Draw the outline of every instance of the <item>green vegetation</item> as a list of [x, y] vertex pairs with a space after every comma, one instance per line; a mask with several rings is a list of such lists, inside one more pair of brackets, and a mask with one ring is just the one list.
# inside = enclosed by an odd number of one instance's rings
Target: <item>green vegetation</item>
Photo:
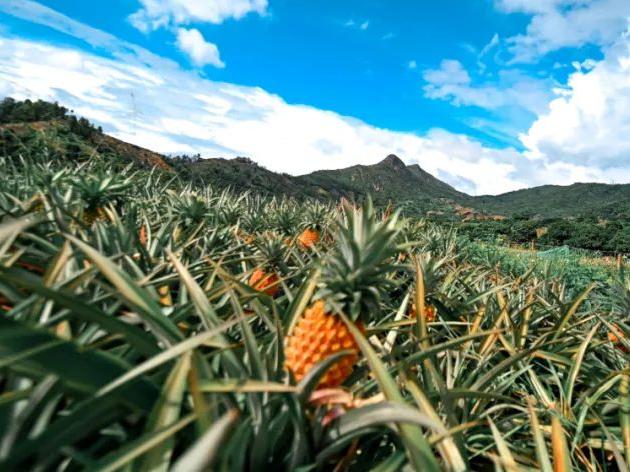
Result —
[[40, 100], [34, 102], [29, 100], [21, 101], [16, 101], [11, 98], [5, 98], [0, 103], [0, 124], [19, 123], [30, 123], [46, 121], [63, 121], [68, 127], [70, 132], [75, 134], [82, 138], [90, 138], [96, 133], [102, 133], [102, 128], [93, 126], [87, 119], [82, 117], [78, 118], [74, 115], [66, 108], [56, 103], [52, 103]]
[[517, 218], [509, 218], [501, 221], [474, 221], [464, 222], [458, 225], [461, 234], [467, 235], [470, 239], [489, 243], [504, 244], [511, 243], [527, 245], [534, 241], [537, 247], [544, 248], [566, 246], [611, 254], [630, 254], [630, 219], [599, 220], [595, 218], [553, 219], [537, 220]]
[[619, 185], [612, 185], [592, 183], [577, 183], [569, 186], [559, 186], [547, 185], [511, 192], [496, 196], [485, 196], [475, 197], [470, 204], [476, 208], [489, 212], [530, 218], [538, 216], [544, 218], [577, 217], [587, 217], [592, 216], [608, 219], [621, 218], [630, 219], [630, 184]]
[[[628, 371], [630, 281], [612, 268], [589, 268], [566, 254], [532, 257], [459, 239], [456, 233], [410, 217], [395, 223], [389, 209], [375, 216], [369, 210], [223, 190], [187, 179], [170, 167], [148, 169], [146, 163], [121, 157], [116, 161], [93, 144], [68, 155], [70, 137], [57, 133], [0, 159], [3, 175], [0, 208], [0, 470], [405, 470], [621, 470], [630, 459], [630, 375]], [[358, 345], [356, 365], [340, 388], [317, 390], [318, 379], [349, 351], [322, 360], [297, 384], [285, 368], [284, 340], [308, 307], [321, 295]], [[250, 282], [256, 270], [273, 271], [276, 291]], [[311, 249], [297, 243], [304, 226], [322, 232]], [[360, 312], [362, 325], [355, 325], [338, 307], [349, 305]], [[317, 343], [320, 332], [304, 333]]]

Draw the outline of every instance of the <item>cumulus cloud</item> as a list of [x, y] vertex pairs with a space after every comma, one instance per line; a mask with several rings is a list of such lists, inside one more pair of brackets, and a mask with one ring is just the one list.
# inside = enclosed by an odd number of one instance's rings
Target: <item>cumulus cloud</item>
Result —
[[520, 34], [507, 39], [508, 49], [513, 55], [513, 62], [531, 62], [552, 51], [567, 47], [577, 47], [587, 44], [606, 46], [614, 42], [627, 27], [630, 14], [630, 1], [626, 0], [495, 0], [495, 4], [499, 10], [508, 13], [516, 12], [531, 15], [531, 19], [524, 34]]
[[225, 64], [221, 61], [219, 50], [215, 44], [206, 41], [199, 30], [192, 28], [193, 29], [177, 28], [176, 45], [181, 51], [188, 55], [192, 62], [198, 66], [212, 65], [219, 68], [225, 67]]
[[429, 98], [446, 100], [457, 106], [474, 106], [489, 109], [496, 109], [504, 107], [517, 107], [535, 114], [545, 111], [548, 103], [552, 97], [551, 90], [554, 83], [549, 79], [542, 79], [530, 77], [516, 70], [509, 69], [500, 71], [496, 81], [486, 81], [480, 85], [474, 84], [470, 75], [460, 62], [456, 60], [443, 60], [438, 69], [428, 69], [423, 72], [423, 77], [426, 83], [423, 88], [425, 97]]
[[172, 25], [183, 25], [197, 22], [219, 24], [228, 19], [240, 19], [250, 13], [256, 13], [260, 15], [266, 14], [268, 4], [267, 0], [139, 0], [143, 7], [129, 17], [129, 21], [138, 29], [145, 32]]
[[567, 89], [559, 92], [559, 96], [550, 103], [549, 111], [538, 118], [527, 132], [521, 136], [521, 140], [529, 150], [528, 156], [533, 159], [547, 159], [552, 156], [565, 169], [580, 166], [587, 168], [597, 167], [613, 180], [626, 181], [630, 178], [630, 114], [630, 32], [626, 32], [607, 52], [604, 59], [596, 63], [589, 62], [588, 67], [581, 66], [569, 77]]

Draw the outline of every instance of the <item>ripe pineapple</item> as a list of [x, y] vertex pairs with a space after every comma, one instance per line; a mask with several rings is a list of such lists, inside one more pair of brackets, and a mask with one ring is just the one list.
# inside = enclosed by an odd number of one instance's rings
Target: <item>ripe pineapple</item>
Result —
[[324, 264], [321, 287], [315, 295], [316, 301], [304, 311], [286, 340], [286, 367], [299, 382], [314, 365], [339, 351], [348, 350], [353, 352], [330, 368], [321, 380], [319, 386], [332, 388], [341, 385], [351, 373], [359, 357], [358, 346], [343, 320], [335, 314], [338, 309], [342, 311], [362, 330], [369, 317], [378, 316], [381, 297], [392, 283], [385, 278], [390, 258], [395, 252], [395, 239], [398, 233], [397, 214], [385, 222], [377, 220], [371, 201], [367, 200], [361, 210], [345, 207], [343, 218], [337, 223], [336, 246]]
[[274, 272], [268, 273], [264, 270], [259, 268], [254, 271], [251, 275], [248, 282], [249, 285], [256, 290], [263, 292], [272, 297], [276, 295], [280, 289], [278, 276]]
[[278, 272], [287, 269], [284, 262], [286, 251], [283, 241], [277, 237], [272, 233], [266, 233], [256, 242], [257, 250], [257, 258], [261, 261], [261, 266], [255, 269], [249, 278], [248, 283], [251, 287], [272, 297], [278, 294], [280, 288]]
[[146, 247], [148, 243], [148, 232], [146, 224], [142, 224], [139, 231], [138, 238], [141, 245]]
[[305, 249], [309, 249], [315, 246], [319, 242], [320, 238], [320, 234], [319, 230], [314, 227], [305, 228], [298, 238], [298, 241], [301, 247]]
[[320, 381], [319, 387], [324, 388], [335, 387], [341, 384], [351, 373], [359, 358], [358, 354], [359, 350], [357, 345], [346, 325], [339, 317], [326, 311], [324, 301], [318, 300], [311, 307], [307, 308], [295, 328], [292, 334], [287, 340], [287, 345], [285, 351], [287, 368], [291, 370], [296, 380], [300, 381], [316, 363], [341, 350], [350, 350], [354, 353], [343, 358], [329, 369]]
[[308, 209], [305, 219], [302, 224], [303, 230], [300, 234], [297, 239], [299, 246], [303, 249], [308, 249], [312, 248], [318, 244], [321, 238], [322, 230], [328, 225], [326, 220], [330, 212], [328, 208], [320, 204], [316, 204]]
[[[432, 322], [436, 320], [437, 314], [437, 310], [435, 306], [431, 305], [426, 305], [424, 313], [426, 322]], [[415, 303], [412, 303], [409, 312], [409, 316], [413, 318], [417, 317], [417, 312]]]
[[608, 338], [611, 343], [618, 349], [622, 352], [628, 353], [628, 349], [625, 344], [620, 340], [626, 338], [626, 337], [622, 330], [617, 325], [613, 325], [612, 331], [608, 332]]

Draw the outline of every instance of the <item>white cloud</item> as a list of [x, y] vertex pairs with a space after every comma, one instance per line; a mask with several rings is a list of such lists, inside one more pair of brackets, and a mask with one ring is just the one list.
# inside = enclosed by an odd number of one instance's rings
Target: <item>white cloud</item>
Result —
[[607, 51], [604, 59], [598, 63], [589, 62], [587, 67], [582, 66], [569, 77], [567, 89], [551, 102], [549, 112], [539, 117], [521, 139], [529, 150], [528, 156], [533, 159], [548, 159], [552, 158], [566, 166], [578, 166], [601, 169], [600, 174], [618, 181], [627, 181], [630, 177], [630, 88], [630, 31], [624, 35]]
[[[343, 23], [343, 27], [344, 26], [348, 28], [358, 29], [364, 31], [368, 29], [370, 25], [370, 20], [365, 20], [358, 22], [353, 19], [349, 19]], [[390, 39], [394, 37], [393, 33], [389, 33], [382, 37], [385, 39]]]
[[491, 39], [482, 49], [479, 54], [479, 58], [481, 58], [497, 47], [500, 43], [500, 38], [498, 34], [499, 33], [495, 33]]
[[240, 19], [250, 13], [267, 14], [268, 0], [139, 0], [143, 7], [129, 17], [130, 22], [141, 31], [146, 32], [171, 25], [180, 25], [192, 23], [208, 23], [219, 24], [228, 19]]
[[456, 60], [445, 59], [441, 61], [440, 67], [437, 69], [433, 69], [425, 70], [423, 74], [424, 79], [431, 84], [438, 85], [468, 85], [471, 81], [470, 76], [461, 63]]
[[177, 28], [177, 33], [176, 46], [183, 52], [188, 55], [193, 63], [198, 66], [212, 65], [219, 68], [225, 67], [225, 64], [221, 61], [219, 50], [215, 44], [206, 41], [200, 31], [196, 29]]
[[552, 97], [551, 92], [553, 82], [548, 79], [538, 79], [530, 77], [516, 70], [501, 70], [496, 81], [487, 81], [482, 85], [474, 84], [468, 72], [458, 60], [443, 60], [438, 69], [428, 69], [423, 72], [423, 77], [426, 83], [423, 89], [426, 98], [446, 100], [457, 106], [474, 106], [489, 109], [498, 109], [504, 107], [517, 107], [532, 113], [540, 113], [546, 110], [547, 104]]
[[417, 62], [414, 60], [410, 60], [407, 65], [408, 68], [412, 70], [418, 69], [417, 68]]
[[171, 69], [179, 67], [176, 62], [156, 55], [147, 50], [136, 45], [119, 39], [113, 35], [81, 23], [50, 8], [30, 0], [6, 0], [0, 2], [0, 11], [24, 20], [45, 26], [60, 32], [84, 41], [95, 48], [104, 50], [115, 57], [125, 61], [132, 57], [134, 61], [156, 68]]
[[507, 13], [524, 13], [532, 16], [525, 33], [507, 39], [508, 48], [513, 55], [513, 62], [531, 62], [552, 51], [567, 47], [579, 47], [585, 44], [594, 44], [600, 46], [607, 46], [614, 42], [627, 27], [630, 14], [630, 1], [626, 0], [495, 0], [496, 7]]

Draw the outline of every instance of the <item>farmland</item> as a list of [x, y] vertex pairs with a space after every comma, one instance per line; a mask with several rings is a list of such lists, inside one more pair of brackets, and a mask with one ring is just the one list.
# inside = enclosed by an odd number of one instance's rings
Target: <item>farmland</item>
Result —
[[[0, 467], [4, 470], [48, 470], [359, 470], [623, 470], [630, 457], [630, 374], [628, 370], [630, 282], [617, 268], [575, 262], [572, 256], [533, 258], [463, 238], [450, 228], [399, 215], [394, 208], [372, 207], [367, 199], [361, 203], [268, 197], [195, 184], [165, 170], [136, 167], [98, 154], [80, 159], [51, 158], [45, 145], [37, 151], [2, 157], [3, 187], [0, 196], [0, 360]], [[348, 344], [335, 348], [302, 321], [320, 305], [323, 319], [345, 333]], [[325, 356], [295, 359], [287, 353], [287, 345], [320, 346]], [[349, 370], [343, 378], [326, 375], [343, 363]]]

